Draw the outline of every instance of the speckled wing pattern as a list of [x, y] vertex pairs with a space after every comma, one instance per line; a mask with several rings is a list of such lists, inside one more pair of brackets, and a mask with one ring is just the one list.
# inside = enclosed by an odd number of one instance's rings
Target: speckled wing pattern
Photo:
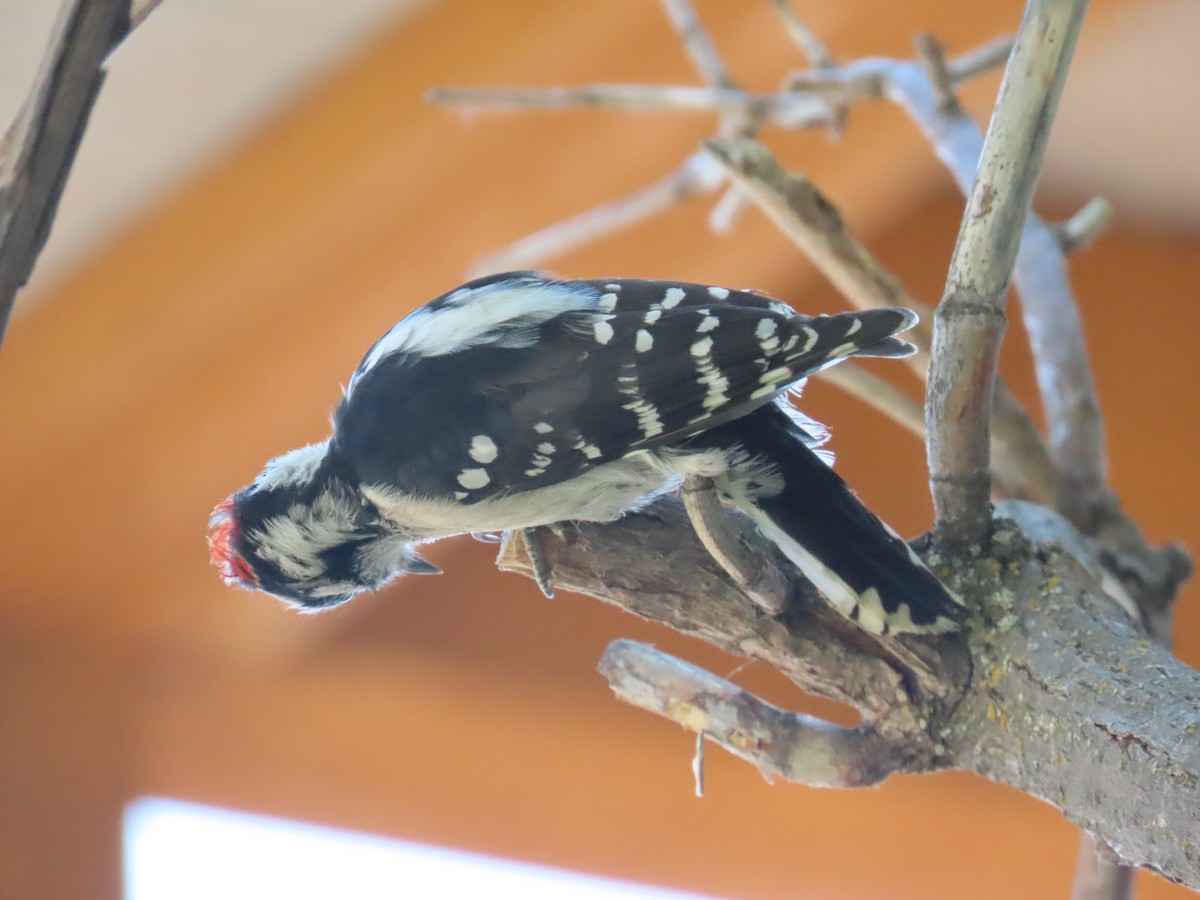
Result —
[[[470, 371], [463, 371], [463, 356], [454, 352], [368, 354], [335, 418], [332, 459], [353, 459], [358, 480], [393, 484], [403, 491], [473, 503], [493, 496], [551, 485], [633, 452], [668, 445], [744, 415], [765, 404], [804, 377], [850, 355], [905, 356], [914, 348], [893, 336], [916, 322], [908, 310], [882, 309], [813, 317], [798, 315], [783, 302], [756, 293], [695, 284], [633, 279], [558, 281], [533, 273], [507, 273], [475, 281], [426, 305], [424, 323], [461, 315], [464, 323], [496, 312], [509, 284], [561, 292], [565, 307], [525, 307], [491, 328], [514, 336], [504, 346], [478, 343], [471, 346]], [[424, 422], [419, 432], [406, 426]]]

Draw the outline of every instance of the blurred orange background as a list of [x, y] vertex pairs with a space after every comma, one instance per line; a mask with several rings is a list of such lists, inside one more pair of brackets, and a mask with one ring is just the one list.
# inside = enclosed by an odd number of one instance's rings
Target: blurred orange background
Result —
[[[528, 580], [495, 572], [492, 548], [459, 538], [428, 552], [446, 575], [405, 581], [325, 615], [298, 617], [267, 597], [226, 590], [208, 565], [204, 539], [208, 510], [280, 452], [323, 436], [341, 385], [368, 345], [405, 312], [458, 283], [475, 260], [532, 231], [664, 176], [714, 128], [711, 119], [588, 111], [466, 116], [421, 102], [431, 85], [551, 85], [606, 81], [696, 83], [687, 59], [656, 3], [446, 2], [401, 18], [227, 154], [163, 196], [151, 211], [50, 287], [14, 322], [0, 356], [4, 530], [0, 603], [0, 895], [17, 899], [119, 896], [121, 807], [134, 796], [158, 794], [288, 816], [725, 897], [1063, 898], [1069, 891], [1078, 835], [1053, 807], [964, 773], [894, 778], [875, 791], [822, 791], [765, 782], [753, 769], [716, 751], [709, 754], [706, 798], [692, 796], [690, 734], [615, 701], [594, 666], [613, 637], [645, 639], [724, 675], [740, 662], [582, 596], [545, 601]], [[1113, 484], [1152, 540], [1200, 544], [1190, 394], [1200, 375], [1195, 345], [1200, 254], [1195, 228], [1120, 216], [1115, 227], [1071, 264], [1109, 428]], [[869, 245], [918, 298], [937, 300], [962, 204], [931, 152], [899, 110], [874, 102], [853, 111], [845, 138], [765, 132], [785, 162], [814, 176]], [[725, 238], [706, 229], [711, 199], [698, 199], [550, 263], [565, 275], [662, 277], [764, 289], [811, 313], [845, 305], [792, 246], [752, 209]], [[932, 521], [919, 443], [877, 414], [820, 383], [809, 386], [805, 410], [833, 426], [840, 471], [887, 521], [912, 536]], [[912, 33], [931, 29], [956, 52], [1015, 28], [1021, 4], [854, 3], [799, 5], [839, 58], [910, 54]], [[713, 3], [697, 4], [736, 75], [749, 87], [768, 90], [801, 61], [765, 3]], [[1030, 363], [1014, 305], [1003, 370], [1019, 397], [1037, 408]], [[786, 707], [825, 710], [759, 664], [738, 673], [737, 681]], [[1177, 654], [1200, 665], [1200, 607], [1189, 587], [1177, 615]], [[1066, 177], [1046, 180], [1036, 206], [1051, 219], [1071, 214], [1087, 197]], [[1124, 25], [1119, 4], [1092, 11], [1080, 59]], [[996, 76], [969, 87], [967, 102], [985, 122]], [[1183, 897], [1188, 892], [1141, 874], [1143, 898]], [[878, 369], [917, 389], [897, 366]]]

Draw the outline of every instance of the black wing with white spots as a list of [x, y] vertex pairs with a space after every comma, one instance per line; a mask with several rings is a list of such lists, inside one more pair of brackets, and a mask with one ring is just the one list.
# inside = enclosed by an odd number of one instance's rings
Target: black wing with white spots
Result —
[[914, 348], [892, 335], [911, 327], [916, 316], [899, 308], [810, 317], [797, 314], [780, 301], [754, 293], [693, 284], [643, 280], [560, 281], [533, 273], [508, 273], [473, 282], [426, 305], [386, 334], [364, 358], [336, 415], [330, 465], [352, 460], [356, 480], [392, 485], [407, 493], [472, 503], [503, 493], [520, 492], [561, 482], [604, 462], [676, 442], [751, 412], [806, 376], [851, 355], [905, 356]]

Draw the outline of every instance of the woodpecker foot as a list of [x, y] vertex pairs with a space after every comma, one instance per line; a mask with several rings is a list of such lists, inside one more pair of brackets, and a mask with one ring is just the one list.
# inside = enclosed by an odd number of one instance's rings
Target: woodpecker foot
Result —
[[522, 528], [519, 533], [525, 550], [531, 564], [533, 577], [543, 594], [548, 598], [553, 599], [554, 595], [554, 589], [552, 572], [537, 528]]

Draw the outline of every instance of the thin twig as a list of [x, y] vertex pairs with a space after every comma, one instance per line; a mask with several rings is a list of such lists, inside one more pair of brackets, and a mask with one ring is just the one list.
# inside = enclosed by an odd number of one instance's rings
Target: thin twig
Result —
[[890, 774], [902, 768], [906, 755], [868, 726], [845, 728], [811, 716], [782, 711], [727, 681], [645, 644], [619, 639], [610, 644], [598, 667], [619, 699], [664, 717], [722, 746], [731, 753], [755, 765], [766, 778], [781, 777], [789, 781], [824, 787], [861, 787], [877, 784]]
[[984, 144], [974, 188], [969, 199], [947, 279], [946, 291], [936, 316], [927, 408], [927, 438], [938, 531], [941, 536], [963, 544], [979, 543], [990, 534], [989, 429], [999, 347], [1005, 326], [1004, 305], [1025, 219], [1048, 134], [1086, 8], [1087, 0], [1031, 0], [1023, 18]]
[[[711, 140], [705, 145], [765, 213], [805, 252], [818, 268], [851, 302], [865, 309], [894, 304], [916, 310], [923, 321], [906, 334], [924, 352], [930, 348], [933, 315], [927, 307], [906, 294], [902, 285], [851, 235], [834, 206], [804, 176], [783, 171], [768, 148], [745, 138], [732, 141]], [[997, 384], [992, 441], [998, 445], [995, 459], [997, 482], [1004, 495], [1053, 503], [1061, 480], [1034, 425], [1002, 383]], [[888, 397], [876, 386], [863, 383], [863, 370], [836, 367], [824, 373], [832, 381], [867, 400], [918, 435], [924, 436], [924, 423], [912, 422], [912, 402], [894, 387]], [[910, 365], [923, 379], [927, 373], [928, 353], [910, 357]]]
[[884, 269], [862, 244], [852, 238], [846, 225], [835, 207], [821, 194], [812, 181], [799, 173], [784, 171], [766, 145], [750, 139], [734, 139], [709, 139], [704, 146], [757, 205], [800, 247], [826, 277], [852, 304], [861, 308], [884, 306], [903, 306], [916, 309], [918, 314], [930, 312], [907, 295], [900, 283]]
[[1053, 228], [1062, 252], [1067, 255], [1079, 252], [1089, 247], [1109, 225], [1113, 211], [1111, 204], [1104, 197], [1096, 197], [1083, 206], [1073, 217]]
[[787, 580], [768, 558], [752, 551], [743, 544], [739, 534], [730, 526], [718, 499], [712, 478], [688, 476], [681, 490], [681, 496], [695, 531], [707, 550], [751, 600], [768, 614], [779, 615], [786, 607], [790, 592]]
[[954, 90], [954, 80], [945, 59], [942, 45], [935, 37], [927, 33], [918, 33], [914, 39], [914, 45], [920, 62], [937, 96], [937, 107], [939, 114], [947, 116], [959, 115], [963, 112]]
[[788, 0], [771, 0], [771, 6], [778, 16], [787, 34], [806, 56], [812, 67], [820, 69], [836, 67], [836, 61], [828, 49], [815, 33], [791, 6]]
[[821, 371], [816, 377], [834, 384], [849, 394], [862, 400], [889, 417], [919, 438], [924, 439], [924, 415], [922, 405], [887, 381], [850, 361]]
[[721, 114], [737, 113], [758, 121], [789, 127], [824, 124], [828, 117], [828, 106], [815, 97], [771, 92], [749, 92], [733, 88], [622, 84], [594, 84], [573, 87], [515, 88], [442, 87], [430, 89], [424, 97], [430, 103], [500, 111], [577, 108], [600, 108], [631, 112], [669, 112]]
[[494, 272], [535, 267], [548, 259], [627, 227], [677, 203], [686, 198], [716, 190], [725, 180], [724, 174], [706, 153], [697, 153], [687, 159], [677, 171], [646, 187], [529, 235], [476, 263], [471, 272], [473, 277]]
[[734, 87], [735, 84], [719, 54], [713, 41], [701, 22], [689, 0], [662, 0], [663, 6], [684, 47], [698, 72], [706, 83], [713, 87], [721, 88]]
[[1079, 527], [1093, 534], [1098, 514], [1108, 494], [1106, 447], [1104, 425], [1084, 338], [1079, 312], [1071, 294], [1064, 254], [1057, 236], [1043, 221], [1031, 216], [1021, 235], [1021, 252], [1016, 256], [1014, 277], [1021, 294], [1024, 320], [1035, 362], [1035, 371], [1048, 427], [1048, 446], [1063, 477], [1056, 506]]
[[[907, 66], [919, 82], [927, 85], [917, 65], [886, 60], [864, 60], [840, 69], [810, 70], [791, 74], [780, 93], [751, 95], [739, 90], [690, 87], [627, 85], [594, 85], [575, 88], [517, 89], [435, 88], [425, 95], [429, 102], [496, 109], [604, 107], [628, 110], [746, 115], [751, 121], [797, 128], [833, 124], [836, 112], [859, 100], [884, 96], [888, 76]], [[678, 172], [623, 199], [584, 213], [534, 234], [478, 263], [474, 273], [540, 265], [578, 244], [630, 225], [694, 194], [717, 189], [722, 182], [708, 183], [700, 190], [687, 189], [689, 176]], [[947, 63], [956, 80], [969, 79], [1004, 61], [1010, 40], [990, 43]], [[727, 226], [742, 206], [741, 194], [723, 194], [709, 220], [718, 231]], [[696, 161], [692, 156], [684, 168]]]

